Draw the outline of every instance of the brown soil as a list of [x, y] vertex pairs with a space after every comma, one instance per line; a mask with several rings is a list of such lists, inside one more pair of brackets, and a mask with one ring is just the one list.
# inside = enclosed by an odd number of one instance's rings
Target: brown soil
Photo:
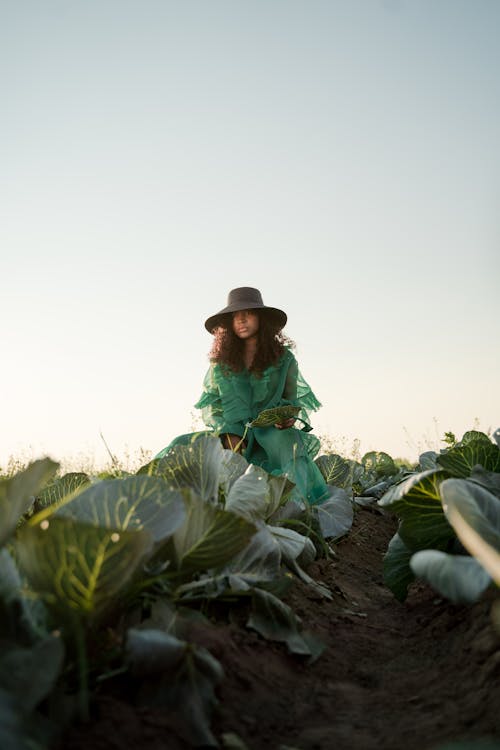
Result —
[[[265, 641], [259, 635], [236, 624], [212, 625], [198, 633], [197, 642], [207, 646], [223, 665], [226, 676], [217, 693], [221, 703], [212, 725], [217, 738], [233, 733], [251, 750], [290, 748], [305, 750], [430, 750], [455, 739], [491, 738], [500, 749], [500, 640], [491, 621], [491, 604], [498, 595], [491, 590], [473, 607], [451, 606], [428, 587], [414, 583], [405, 604], [398, 603], [382, 582], [382, 557], [395, 528], [394, 519], [374, 509], [362, 508], [356, 514], [352, 532], [336, 546], [336, 557], [317, 561], [308, 572], [335, 592], [334, 601], [323, 600], [299, 581], [286, 599], [306, 627], [326, 642], [326, 649], [316, 662], [309, 665], [301, 658], [288, 654], [285, 646]], [[171, 719], [151, 709], [138, 709], [116, 696], [102, 693], [97, 699], [94, 719], [90, 724], [73, 729], [65, 739], [64, 750], [176, 750], [188, 747], [174, 736]]]

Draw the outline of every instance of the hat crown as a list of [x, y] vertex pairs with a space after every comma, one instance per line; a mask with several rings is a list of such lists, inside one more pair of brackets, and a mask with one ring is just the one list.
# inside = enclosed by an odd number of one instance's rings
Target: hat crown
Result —
[[215, 328], [225, 323], [227, 325], [228, 318], [232, 313], [243, 310], [251, 310], [258, 309], [266, 312], [279, 327], [279, 329], [283, 328], [287, 321], [287, 316], [285, 312], [277, 308], [266, 306], [263, 302], [261, 293], [258, 289], [251, 287], [238, 287], [229, 292], [227, 300], [227, 306], [214, 315], [210, 316], [205, 322], [205, 328], [212, 334]]
[[250, 287], [240, 287], [234, 289], [229, 292], [227, 302], [227, 306], [240, 305], [247, 305], [252, 306], [256, 305], [260, 306], [264, 305], [261, 293], [258, 289]]

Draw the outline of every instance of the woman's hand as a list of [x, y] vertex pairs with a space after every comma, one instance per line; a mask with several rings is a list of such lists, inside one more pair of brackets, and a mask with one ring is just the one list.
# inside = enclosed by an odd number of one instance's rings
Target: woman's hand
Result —
[[277, 429], [287, 429], [293, 427], [295, 423], [295, 418], [291, 418], [284, 420], [281, 422], [274, 425]]
[[226, 433], [220, 436], [224, 448], [230, 450], [234, 452], [242, 453], [246, 449], [247, 445], [245, 440], [244, 440], [238, 435], [230, 433]]

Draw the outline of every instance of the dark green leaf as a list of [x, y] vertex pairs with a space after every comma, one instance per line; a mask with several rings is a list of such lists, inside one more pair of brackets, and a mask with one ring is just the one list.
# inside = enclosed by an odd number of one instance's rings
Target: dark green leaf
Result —
[[472, 471], [470, 479], [488, 490], [497, 497], [500, 498], [500, 473], [486, 471], [480, 466], [476, 466]]
[[58, 465], [49, 458], [45, 458], [32, 463], [23, 471], [8, 479], [0, 479], [0, 547], [4, 544], [14, 532], [21, 516], [29, 510], [33, 503], [34, 497], [46, 484], [56, 472]]
[[25, 728], [26, 718], [16, 700], [8, 691], [0, 689], [0, 747], [4, 750], [30, 750], [31, 744], [28, 733]]
[[473, 469], [476, 465], [480, 465], [487, 471], [500, 472], [500, 448], [489, 441], [486, 442], [482, 439], [475, 439], [465, 443], [461, 443], [449, 450], [437, 456], [437, 461], [439, 465], [449, 472], [451, 476], [462, 478], [469, 477]]
[[0, 658], [0, 687], [9, 692], [23, 709], [26, 714], [31, 713], [52, 689], [60, 673], [63, 663], [64, 647], [60, 638], [48, 636], [30, 648], [13, 647], [4, 651]]
[[491, 441], [489, 437], [484, 433], [480, 431], [474, 430], [466, 431], [458, 445], [463, 446], [470, 444], [470, 443], [481, 442], [485, 445], [491, 445]]
[[[148, 635], [152, 650], [147, 659], [148, 668], [147, 679], [142, 684], [139, 693], [139, 703], [155, 707], [161, 707], [165, 715], [175, 716], [175, 725], [178, 732], [190, 746], [218, 746], [210, 728], [211, 713], [218, 702], [214, 692], [224, 675], [221, 665], [206, 649], [189, 644], [160, 631], [153, 637], [151, 631], [145, 631]], [[144, 659], [148, 644], [144, 639], [140, 646], [141, 659]], [[164, 669], [156, 669], [156, 676], [149, 671], [149, 667], [154, 667], [155, 658]], [[135, 642], [142, 638], [141, 631], [128, 631], [134, 633]], [[134, 662], [137, 668], [138, 654], [134, 653]]]
[[410, 560], [413, 553], [405, 544], [397, 532], [391, 540], [383, 560], [383, 568], [384, 582], [400, 602], [406, 599], [408, 587], [414, 579], [414, 575], [410, 567]]
[[245, 519], [229, 511], [222, 510], [202, 500], [194, 493], [186, 494], [185, 502], [187, 514], [184, 523], [174, 534], [173, 539], [177, 569], [184, 571], [199, 572], [212, 568], [217, 568], [223, 565], [244, 548], [256, 531], [256, 527]]
[[254, 589], [252, 596], [252, 613], [247, 622], [247, 627], [253, 628], [266, 639], [285, 642], [292, 653], [311, 657], [318, 655], [300, 632], [297, 620], [291, 608], [269, 592], [261, 589]]
[[185, 654], [186, 644], [170, 634], [156, 629], [129, 629], [127, 633], [126, 648], [126, 659], [134, 676], [149, 676], [175, 669]]
[[361, 462], [367, 472], [374, 472], [377, 477], [384, 477], [396, 474], [398, 470], [392, 458], [386, 453], [373, 451], [367, 453], [362, 457]]
[[352, 470], [349, 462], [337, 454], [326, 454], [318, 457], [315, 462], [324, 478], [327, 484], [334, 486], [343, 488], [352, 481]]
[[419, 466], [421, 471], [424, 471], [432, 469], [438, 469], [437, 460], [437, 456], [438, 454], [434, 451], [426, 451], [420, 455], [419, 460]]
[[439, 488], [442, 482], [449, 476], [445, 470], [429, 470], [424, 472], [413, 474], [401, 483], [390, 488], [379, 501], [379, 505], [388, 509], [399, 516], [402, 521], [399, 528], [399, 535], [407, 546], [413, 551], [430, 548], [446, 548], [448, 543], [455, 535], [453, 530], [444, 516]]

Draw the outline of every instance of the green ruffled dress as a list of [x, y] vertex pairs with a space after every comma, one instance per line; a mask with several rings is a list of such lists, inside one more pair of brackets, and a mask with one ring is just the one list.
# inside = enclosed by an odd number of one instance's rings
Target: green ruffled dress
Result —
[[[259, 377], [245, 369], [240, 372], [227, 372], [218, 364], [212, 364], [205, 376], [202, 395], [195, 407], [201, 409], [203, 420], [210, 432], [217, 434], [232, 433], [242, 437], [249, 422], [256, 418], [261, 411], [285, 405], [300, 407], [299, 417], [306, 424], [300, 429], [296, 427], [280, 430], [273, 426], [264, 428], [247, 428], [246, 438], [247, 446], [243, 454], [247, 461], [260, 466], [273, 475], [286, 475], [295, 486], [292, 496], [310, 504], [316, 504], [328, 499], [329, 493], [325, 480], [313, 460], [320, 448], [320, 440], [310, 433], [308, 412], [317, 410], [321, 405], [309, 386], [300, 373], [297, 362], [292, 352], [288, 348], [277, 365], [268, 367]], [[197, 433], [191, 433], [177, 437], [155, 457], [160, 458], [167, 454], [174, 445], [189, 443]]]

